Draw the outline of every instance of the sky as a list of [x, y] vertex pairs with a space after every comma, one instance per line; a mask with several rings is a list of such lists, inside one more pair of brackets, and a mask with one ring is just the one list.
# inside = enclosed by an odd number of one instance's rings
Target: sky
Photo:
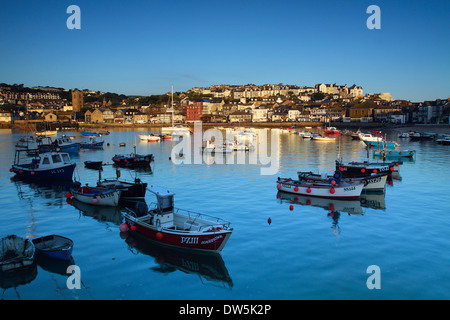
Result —
[[[130, 95], [149, 95], [167, 93], [173, 84], [174, 91], [186, 91], [193, 87], [207, 87], [214, 84], [285, 84], [314, 87], [316, 83], [356, 84], [362, 86], [365, 93], [390, 92], [394, 99], [403, 99], [415, 102], [450, 98], [450, 1], [364, 1], [324, 1], [208, 0], [163, 0], [126, 1], [80, 0], [10, 1], [0, 0], [0, 82], [11, 84], [22, 83], [26, 86], [51, 86], [69, 89], [86, 89]], [[80, 7], [80, 29], [67, 29], [67, 21], [73, 15], [66, 10], [71, 4]], [[369, 29], [366, 23], [373, 13], [366, 12], [370, 4], [380, 7], [380, 29]]]

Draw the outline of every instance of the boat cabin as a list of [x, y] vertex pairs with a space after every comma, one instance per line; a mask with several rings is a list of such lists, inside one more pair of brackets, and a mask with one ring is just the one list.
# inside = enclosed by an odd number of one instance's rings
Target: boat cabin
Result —
[[[38, 156], [35, 156], [31, 161], [31, 166], [35, 168], [45, 169], [55, 167], [66, 164], [71, 163], [70, 157], [69, 157], [68, 153], [54, 152], [46, 152], [48, 153], [43, 153]], [[20, 164], [20, 155], [22, 150], [16, 150], [16, 153], [14, 163], [16, 165], [25, 166], [27, 165]]]
[[157, 199], [156, 207], [152, 208], [149, 212], [149, 214], [157, 216], [154, 220], [155, 225], [159, 226], [158, 225], [160, 222], [161, 227], [168, 228], [173, 227], [173, 222], [174, 218], [173, 214], [174, 208], [174, 195], [176, 195], [165, 188], [155, 186], [151, 186], [148, 191], [154, 193]]

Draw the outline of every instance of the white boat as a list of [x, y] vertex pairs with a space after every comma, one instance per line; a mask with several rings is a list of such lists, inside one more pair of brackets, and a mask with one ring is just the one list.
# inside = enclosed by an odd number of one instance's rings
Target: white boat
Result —
[[85, 186], [81, 186], [81, 183], [75, 182], [70, 194], [67, 194], [68, 198], [72, 197], [77, 200], [84, 203], [99, 206], [117, 206], [119, 202], [120, 197], [122, 190], [118, 189], [107, 188], [101, 187], [91, 187], [86, 184]]
[[148, 134], [150, 135], [138, 135], [141, 140], [144, 140], [150, 142], [157, 142], [161, 141], [161, 137], [158, 135]]
[[311, 138], [311, 140], [318, 141], [323, 141], [327, 142], [336, 141], [336, 138], [334, 137], [326, 137], [319, 135], [313, 135]]
[[141, 141], [142, 140], [150, 142], [157, 142], [161, 141], [161, 137], [159, 135], [149, 134], [147, 135], [138, 135]]
[[234, 147], [232, 142], [226, 141], [221, 145], [216, 145], [214, 140], [207, 140], [205, 146], [201, 148], [203, 152], [216, 153], [230, 153], [234, 151]]
[[53, 130], [55, 131], [49, 131], [35, 132], [35, 135], [38, 136], [56, 136], [57, 134], [57, 130]]
[[409, 138], [410, 136], [411, 135], [407, 132], [404, 132], [400, 134], [399, 137], [400, 138]]
[[10, 235], [1, 239], [0, 252], [0, 271], [5, 272], [13, 272], [11, 271], [26, 269], [32, 266], [34, 261], [35, 255], [35, 247], [33, 243], [27, 239], [14, 235]]
[[277, 190], [296, 194], [309, 196], [330, 198], [343, 199], [347, 199], [358, 198], [360, 195], [364, 186], [364, 182], [361, 181], [352, 183], [343, 181], [339, 185], [326, 182], [318, 182], [316, 183], [290, 179], [291, 178], [278, 178], [277, 183]]
[[360, 140], [364, 141], [373, 142], [379, 142], [383, 141], [383, 137], [374, 135], [375, 134], [368, 133], [364, 133], [360, 132], [359, 135]]

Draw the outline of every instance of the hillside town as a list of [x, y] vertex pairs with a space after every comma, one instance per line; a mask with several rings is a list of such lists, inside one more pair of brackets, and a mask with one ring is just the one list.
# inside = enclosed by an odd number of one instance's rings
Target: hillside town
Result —
[[254, 85], [212, 85], [208, 87], [195, 87], [185, 92], [172, 92], [144, 97], [88, 90], [68, 89], [49, 87], [38, 87], [28, 88], [21, 85], [0, 83], [0, 123], [5, 126], [28, 123], [46, 123], [63, 125], [95, 124], [112, 125], [143, 125], [177, 123], [189, 124], [199, 120], [205, 123], [267, 123], [306, 122], [422, 124], [448, 124], [450, 120], [450, 98], [416, 102], [404, 100], [396, 100], [387, 92], [364, 94], [363, 88], [355, 84], [351, 86], [320, 83], [313, 87], [278, 84]]

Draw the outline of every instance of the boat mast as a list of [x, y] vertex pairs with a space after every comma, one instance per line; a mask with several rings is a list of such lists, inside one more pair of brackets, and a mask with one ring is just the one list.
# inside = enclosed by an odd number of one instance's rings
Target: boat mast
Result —
[[171, 119], [172, 121], [172, 129], [174, 126], [174, 113], [173, 98], [173, 84], [171, 87], [171, 91], [172, 103], [171, 101], [172, 115]]

